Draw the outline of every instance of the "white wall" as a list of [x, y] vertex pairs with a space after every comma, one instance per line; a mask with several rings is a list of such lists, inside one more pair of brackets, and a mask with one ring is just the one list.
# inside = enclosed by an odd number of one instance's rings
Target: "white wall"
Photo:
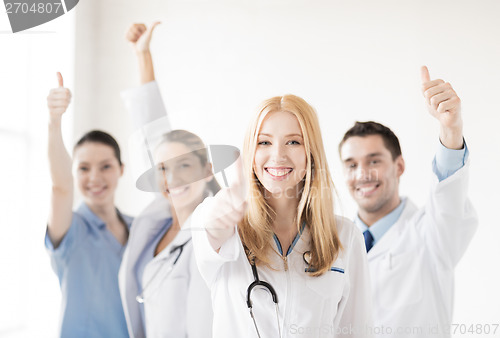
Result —
[[[72, 89], [73, 69], [74, 14], [70, 13], [46, 24], [28, 31], [12, 34], [6, 14], [0, 12], [0, 139], [0, 153], [2, 157], [0, 169], [0, 211], [2, 218], [0, 225], [0, 293], [2, 297], [0, 304], [0, 336], [8, 338], [27, 337], [54, 337], [59, 319], [60, 291], [57, 279], [51, 268], [43, 243], [48, 212], [50, 185], [47, 161], [47, 127], [48, 117], [46, 98], [50, 89], [57, 86], [56, 72], [61, 71], [65, 76], [65, 84]], [[65, 141], [71, 143], [72, 109], [70, 108], [63, 122]]]
[[[500, 43], [500, 1], [484, 1], [320, 1], [290, 0], [244, 1], [114, 1], [100, 2], [88, 0], [79, 4], [81, 12], [91, 7], [98, 17], [91, 25], [94, 33], [92, 40], [76, 40], [82, 45], [94, 48], [92, 62], [95, 66], [95, 74], [84, 67], [76, 69], [77, 73], [95, 77], [92, 83], [77, 80], [77, 86], [92, 100], [78, 108], [77, 115], [99, 103], [99, 108], [80, 119], [116, 130], [123, 138], [130, 125], [118, 118], [123, 111], [117, 92], [138, 81], [132, 53], [123, 38], [123, 32], [131, 22], [163, 20], [154, 35], [153, 48], [157, 74], [174, 127], [189, 129], [203, 136], [208, 143], [225, 143], [240, 145], [249, 115], [263, 98], [291, 92], [301, 96], [318, 109], [330, 163], [346, 215], [352, 215], [355, 208], [344, 187], [337, 152], [337, 145], [343, 133], [356, 120], [374, 119], [388, 125], [399, 135], [408, 168], [402, 179], [401, 193], [410, 196], [420, 205], [425, 201], [433, 154], [437, 140], [437, 122], [426, 112], [420, 91], [419, 66], [427, 64], [433, 78], [440, 77], [452, 83], [462, 99], [466, 139], [471, 152], [472, 165], [470, 196], [480, 216], [480, 227], [470, 247], [457, 269], [455, 323], [475, 324], [491, 322], [500, 319], [499, 291], [500, 275], [491, 263], [495, 257], [500, 257], [500, 247], [494, 240], [500, 236], [495, 210], [500, 185], [494, 173], [499, 166], [497, 130], [500, 120], [496, 98], [500, 89]], [[129, 210], [137, 210], [138, 204], [130, 182], [123, 181], [120, 202]], [[79, 29], [91, 24], [80, 22]]]
[[[499, 223], [494, 212], [500, 189], [495, 173], [499, 166], [497, 130], [500, 120], [496, 98], [499, 92], [500, 64], [500, 1], [433, 0], [405, 1], [400, 0], [318, 1], [294, 0], [190, 0], [106, 1], [84, 0], [76, 8], [76, 32], [74, 104], [75, 138], [90, 128], [102, 128], [117, 136], [125, 151], [131, 128], [119, 96], [119, 91], [137, 83], [137, 71], [132, 53], [123, 36], [128, 25], [135, 21], [151, 22], [158, 19], [164, 21], [154, 34], [153, 48], [157, 74], [174, 127], [189, 129], [201, 135], [209, 143], [241, 144], [247, 120], [260, 101], [270, 96], [291, 93], [302, 96], [318, 110], [330, 164], [343, 206], [341, 212], [351, 216], [356, 208], [344, 188], [336, 147], [346, 129], [356, 120], [374, 119], [390, 126], [400, 138], [408, 169], [402, 179], [401, 193], [411, 196], [419, 206], [425, 201], [430, 174], [431, 162], [437, 139], [437, 123], [425, 110], [420, 91], [419, 67], [424, 63], [429, 66], [432, 77], [441, 77], [451, 83], [462, 98], [466, 140], [471, 152], [472, 166], [470, 196], [480, 216], [480, 227], [469, 249], [457, 269], [455, 323], [475, 324], [496, 323], [500, 317], [499, 292], [500, 276], [495, 258], [500, 257], [500, 247], [494, 240], [500, 237]], [[117, 204], [125, 211], [136, 214], [150, 197], [146, 194], [135, 191], [130, 175], [126, 174], [119, 189]]]

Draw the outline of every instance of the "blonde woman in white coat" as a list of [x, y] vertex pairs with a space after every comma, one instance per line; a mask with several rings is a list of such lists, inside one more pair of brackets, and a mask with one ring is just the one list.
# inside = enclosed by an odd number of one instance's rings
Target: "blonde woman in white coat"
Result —
[[204, 227], [207, 231], [193, 231], [193, 243], [200, 272], [211, 289], [214, 312], [214, 337], [222, 338], [269, 337], [371, 337], [371, 305], [367, 262], [362, 236], [351, 221], [334, 215], [334, 190], [326, 159], [318, 120], [314, 109], [301, 98], [290, 94], [265, 100], [247, 131], [243, 153], [245, 177], [241, 175], [229, 188], [222, 190], [215, 197], [206, 199], [195, 211], [192, 221], [193, 227]]
[[[182, 130], [171, 131], [164, 106], [155, 81], [151, 54], [149, 50], [149, 44], [155, 24], [148, 28], [141, 24], [133, 24], [127, 32], [127, 38], [133, 45], [139, 61], [142, 86], [122, 93], [122, 96], [136, 126], [139, 137], [147, 137], [149, 142], [157, 144], [152, 155], [155, 165], [137, 181], [138, 188], [145, 190], [155, 190], [161, 192], [155, 199], [135, 220], [121, 267], [119, 277], [121, 294], [130, 337], [186, 337], [205, 338], [211, 336], [212, 314], [209, 292], [197, 269], [192, 248], [191, 234], [189, 230], [189, 217], [196, 207], [205, 197], [216, 193], [221, 188], [212, 176], [211, 165], [208, 161], [206, 149], [200, 138], [190, 132]], [[154, 179], [147, 181], [148, 175]], [[149, 153], [151, 149], [142, 149]]]

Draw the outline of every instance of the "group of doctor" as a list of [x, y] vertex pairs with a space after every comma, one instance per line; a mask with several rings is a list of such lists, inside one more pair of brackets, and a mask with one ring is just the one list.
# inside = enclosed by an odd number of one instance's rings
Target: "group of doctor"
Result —
[[[143, 163], [144, 172], [137, 180], [138, 189], [156, 192], [153, 201], [134, 219], [115, 208], [115, 191], [124, 169], [118, 144], [109, 133], [97, 130], [89, 131], [75, 144], [71, 157], [64, 146], [61, 129], [62, 116], [70, 103], [71, 94], [58, 73], [59, 87], [51, 90], [48, 97], [49, 119], [48, 155], [52, 184], [51, 204], [45, 241], [53, 268], [59, 279], [62, 293], [60, 337], [361, 337], [450, 337], [448, 328], [452, 321], [454, 270], [477, 228], [477, 216], [467, 196], [469, 156], [462, 132], [461, 102], [451, 85], [441, 80], [431, 80], [427, 67], [422, 67], [422, 92], [430, 114], [439, 122], [440, 132], [432, 168], [434, 175], [425, 207], [417, 208], [410, 199], [399, 195], [399, 182], [405, 166], [398, 138], [388, 127], [375, 122], [358, 122], [346, 132], [339, 146], [347, 185], [359, 208], [353, 221], [334, 215], [334, 190], [316, 112], [305, 100], [293, 95], [277, 96], [264, 101], [252, 119], [245, 136], [243, 150], [233, 164], [238, 174], [231, 184], [222, 189], [214, 176], [208, 148], [198, 136], [186, 130], [172, 130], [155, 77], [149, 45], [157, 22], [147, 27], [142, 24], [132, 24], [126, 35], [137, 57], [142, 84], [121, 94], [133, 121], [139, 154], [131, 159]], [[73, 212], [74, 180], [84, 202]]]

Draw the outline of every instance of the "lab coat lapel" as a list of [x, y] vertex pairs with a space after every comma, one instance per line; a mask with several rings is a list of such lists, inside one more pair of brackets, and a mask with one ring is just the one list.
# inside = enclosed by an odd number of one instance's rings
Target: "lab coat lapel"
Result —
[[191, 216], [189, 216], [184, 225], [177, 235], [175, 237], [154, 259], [156, 259], [160, 260], [165, 258], [171, 254], [171, 250], [172, 248], [180, 246], [186, 243], [191, 237], [191, 230], [189, 226], [191, 218]]
[[[192, 237], [192, 231], [206, 231], [205, 228], [199, 228], [193, 227], [192, 220], [192, 213], [191, 213], [184, 223], [181, 229], [179, 232], [168, 246], [158, 255], [160, 256], [163, 252], [170, 251], [165, 249], [169, 248], [179, 246], [185, 243]], [[214, 195], [210, 192], [208, 192], [206, 197], [211, 197]]]
[[401, 215], [394, 225], [385, 233], [382, 237], [372, 248], [367, 255], [369, 261], [379, 256], [384, 254], [392, 248], [400, 240], [401, 234], [404, 230], [405, 225], [407, 220], [412, 217], [417, 210], [416, 206], [407, 198], [404, 209]]
[[144, 248], [158, 233], [162, 228], [167, 218], [171, 217], [170, 212], [170, 206], [167, 200], [162, 196], [156, 198], [151, 204], [147, 206], [145, 210], [136, 218], [137, 220], [132, 228], [130, 240], [134, 242], [129, 242], [129, 256], [131, 261], [135, 262], [144, 249]]
[[191, 219], [192, 213], [185, 222], [181, 230], [176, 236], [173, 240], [171, 244], [174, 246], [178, 246], [183, 244], [188, 240], [191, 238]]
[[156, 236], [163, 226], [167, 218], [170, 217], [170, 207], [168, 201], [162, 196], [157, 196], [143, 211], [134, 221], [132, 226], [128, 244], [122, 263], [123, 270], [120, 271], [121, 278], [121, 287], [125, 292], [124, 311], [130, 321], [132, 332], [136, 335], [144, 335], [144, 329], [136, 297], [139, 293], [138, 286], [135, 274], [135, 265], [145, 246]]

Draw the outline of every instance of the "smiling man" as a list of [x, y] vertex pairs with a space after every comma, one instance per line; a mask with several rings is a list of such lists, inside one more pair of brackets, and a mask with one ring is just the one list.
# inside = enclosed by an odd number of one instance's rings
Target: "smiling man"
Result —
[[431, 81], [427, 68], [422, 66], [422, 89], [429, 111], [440, 123], [439, 145], [433, 164], [434, 178], [428, 200], [424, 207], [419, 209], [408, 198], [399, 196], [399, 182], [405, 166], [398, 139], [390, 129], [376, 122], [358, 122], [346, 132], [339, 146], [339, 150], [349, 191], [359, 207], [355, 222], [364, 235], [371, 275], [375, 325], [373, 332], [379, 337], [450, 337], [449, 331], [452, 320], [454, 289], [454, 268], [464, 253], [477, 227], [477, 216], [467, 197], [468, 181], [468, 150], [463, 138], [460, 100], [450, 84], [440, 80]]

